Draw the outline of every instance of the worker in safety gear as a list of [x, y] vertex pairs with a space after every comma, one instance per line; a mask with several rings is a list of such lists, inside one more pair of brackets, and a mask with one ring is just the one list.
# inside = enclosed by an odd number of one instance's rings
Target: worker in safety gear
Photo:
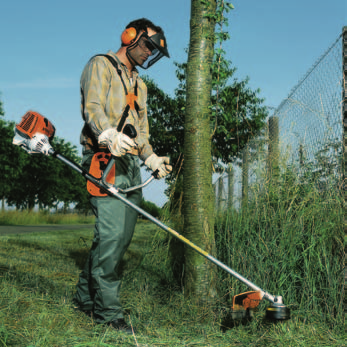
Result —
[[[121, 46], [117, 52], [112, 51], [92, 57], [86, 65], [81, 76], [81, 108], [84, 124], [80, 139], [83, 149], [82, 166], [89, 170], [101, 170], [101, 161], [111, 154], [115, 157], [115, 170], [114, 185], [123, 189], [141, 184], [140, 159], [150, 169], [158, 172], [158, 178], [163, 178], [172, 171], [168, 157], [158, 157], [153, 151], [149, 141], [149, 131], [146, 106], [147, 96], [147, 89], [136, 68], [137, 66], [147, 69], [164, 56], [169, 57], [166, 41], [163, 30], [144, 18], [130, 22], [121, 36]], [[88, 188], [91, 195], [91, 205], [96, 218], [93, 243], [85, 266], [80, 275], [73, 301], [76, 308], [92, 316], [96, 323], [107, 324], [118, 330], [123, 330], [131, 334], [132, 330], [125, 321], [120, 300], [121, 280], [117, 272], [120, 262], [132, 239], [138, 214], [116, 198]], [[139, 206], [142, 199], [141, 188], [128, 193], [126, 199]], [[124, 134], [123, 130], [126, 125], [131, 125], [135, 131], [136, 137]]]

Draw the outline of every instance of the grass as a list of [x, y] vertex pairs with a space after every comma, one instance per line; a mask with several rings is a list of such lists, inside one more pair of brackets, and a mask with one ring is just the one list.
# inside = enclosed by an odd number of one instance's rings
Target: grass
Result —
[[94, 223], [94, 216], [90, 215], [86, 216], [81, 214], [73, 213], [69, 214], [55, 213], [50, 213], [46, 211], [32, 212], [34, 211], [0, 211], [0, 225], [27, 225], [50, 224], [87, 224]]
[[329, 323], [313, 310], [302, 312], [293, 306], [292, 319], [280, 324], [271, 324], [263, 320], [264, 310], [255, 313], [253, 320], [247, 324], [237, 324], [234, 328], [223, 331], [221, 327], [224, 317], [219, 307], [213, 310], [195, 307], [186, 299], [173, 278], [169, 267], [167, 235], [148, 221], [140, 221], [137, 225], [134, 239], [125, 256], [122, 266], [123, 276], [122, 297], [127, 319], [138, 331], [132, 336], [114, 332], [103, 326], [94, 324], [92, 320], [81, 313], [75, 312], [71, 306], [71, 300], [77, 280], [92, 241], [92, 230], [86, 226], [85, 230], [0, 236], [0, 346], [30, 347], [35, 346], [59, 347], [72, 346], [79, 347], [94, 346], [165, 346], [169, 347], [196, 346], [256, 346], [344, 346], [346, 337], [343, 325]]
[[[255, 192], [253, 200], [242, 214], [234, 211], [221, 217], [217, 223], [216, 234], [218, 257], [231, 267], [237, 269], [248, 278], [252, 278], [255, 283], [259, 283], [271, 293], [282, 295], [289, 306], [301, 320], [307, 323], [319, 321], [334, 329], [344, 324], [344, 279], [343, 275], [345, 266], [344, 233], [344, 217], [343, 198], [335, 185], [325, 190], [317, 189], [315, 182], [308, 184], [298, 184], [289, 175], [284, 177], [281, 185], [271, 186], [264, 192]], [[232, 278], [227, 278], [221, 274], [225, 293], [229, 287], [232, 295], [243, 290], [242, 286]]]

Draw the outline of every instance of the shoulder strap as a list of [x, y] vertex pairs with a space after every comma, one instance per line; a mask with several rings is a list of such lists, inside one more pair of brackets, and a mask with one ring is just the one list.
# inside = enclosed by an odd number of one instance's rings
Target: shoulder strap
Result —
[[117, 63], [116, 59], [115, 59], [109, 55], [105, 54], [97, 54], [99, 55], [95, 55], [94, 57], [98, 56], [102, 56], [108, 59], [112, 65], [113, 65], [117, 72], [120, 78], [123, 85], [126, 96], [128, 93], [128, 91], [125, 84], [124, 80], [122, 76], [122, 71], [119, 67], [118, 63]]
[[121, 131], [124, 125], [125, 121], [128, 116], [128, 113], [131, 107], [134, 107], [137, 113], [139, 112], [139, 108], [136, 98], [137, 100], [138, 90], [138, 84], [137, 79], [134, 90], [134, 94], [129, 94], [123, 78], [122, 75], [122, 71], [119, 66], [118, 62], [112, 56], [105, 54], [98, 54], [93, 57], [93, 58], [97, 56], [102, 56], [108, 59], [112, 65], [113, 65], [117, 72], [123, 85], [126, 97], [133, 95], [135, 98], [133, 101], [133, 106], [130, 106], [129, 102], [124, 110], [120, 121], [117, 127], [117, 131]]

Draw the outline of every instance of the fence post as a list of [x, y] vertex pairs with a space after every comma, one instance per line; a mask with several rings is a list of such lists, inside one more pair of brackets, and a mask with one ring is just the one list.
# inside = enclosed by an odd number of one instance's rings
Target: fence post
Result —
[[218, 180], [218, 191], [217, 206], [217, 210], [220, 211], [222, 210], [223, 193], [223, 178], [221, 174]]
[[274, 183], [275, 179], [278, 178], [279, 172], [279, 118], [276, 116], [271, 116], [268, 121], [269, 135], [268, 158], [268, 172], [269, 182]]
[[305, 157], [304, 156], [304, 148], [302, 144], [300, 144], [299, 147], [299, 163], [301, 170], [304, 166], [304, 161]]
[[[342, 68], [343, 77], [342, 82], [343, 80], [342, 101], [342, 112], [344, 137], [343, 150], [344, 151], [343, 158], [344, 161], [343, 166], [343, 183], [342, 187], [344, 194], [345, 205], [346, 203], [347, 181], [346, 182], [347, 170], [347, 26], [343, 27], [342, 40], [342, 60], [343, 70]], [[347, 228], [347, 222], [346, 217], [344, 223]]]
[[246, 208], [248, 204], [248, 192], [249, 184], [248, 180], [249, 168], [249, 145], [247, 144], [244, 149], [242, 155], [242, 209]]
[[234, 170], [232, 165], [231, 163], [228, 167], [227, 171], [228, 173], [228, 194], [227, 203], [228, 211], [231, 211], [233, 204], [234, 183]]

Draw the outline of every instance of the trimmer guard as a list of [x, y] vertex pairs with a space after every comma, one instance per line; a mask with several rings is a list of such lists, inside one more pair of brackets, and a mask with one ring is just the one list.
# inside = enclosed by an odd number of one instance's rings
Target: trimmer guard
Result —
[[240, 308], [245, 309], [245, 310], [249, 308], [251, 309], [255, 309], [259, 304], [262, 299], [261, 293], [258, 291], [249, 291], [239, 294], [235, 295], [233, 298], [233, 306], [232, 308], [236, 310], [236, 309]]

